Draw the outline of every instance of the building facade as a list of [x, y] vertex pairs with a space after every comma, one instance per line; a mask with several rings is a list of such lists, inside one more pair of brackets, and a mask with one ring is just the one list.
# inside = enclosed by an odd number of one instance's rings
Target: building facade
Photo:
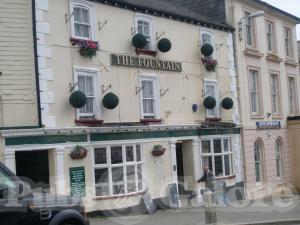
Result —
[[39, 0], [35, 5], [37, 35], [38, 65], [43, 129], [30, 129], [6, 130], [1, 132], [2, 142], [3, 161], [20, 176], [28, 177], [33, 181], [35, 187], [54, 193], [75, 195], [83, 197], [89, 211], [108, 210], [133, 207], [139, 205], [144, 194], [148, 192], [156, 202], [161, 202], [165, 205], [169, 205], [170, 184], [181, 194], [195, 189], [195, 182], [202, 174], [201, 166], [207, 163], [220, 183], [225, 182], [228, 187], [244, 181], [241, 151], [240, 124], [237, 85], [235, 69], [232, 27], [198, 14], [180, 4], [167, 1], [129, 1]]
[[[288, 140], [287, 117], [299, 115], [299, 74], [299, 66], [297, 46], [296, 27], [300, 19], [261, 1], [252, 1], [236, 0], [227, 2], [227, 22], [237, 28], [235, 35], [238, 83], [241, 113], [241, 119], [243, 126], [242, 136], [243, 140], [243, 157], [245, 165], [245, 178], [247, 198], [255, 198], [270, 195], [277, 192], [282, 193], [282, 188], [289, 187], [295, 184], [294, 161], [294, 153]], [[251, 13], [263, 11], [265, 15], [251, 18]]]

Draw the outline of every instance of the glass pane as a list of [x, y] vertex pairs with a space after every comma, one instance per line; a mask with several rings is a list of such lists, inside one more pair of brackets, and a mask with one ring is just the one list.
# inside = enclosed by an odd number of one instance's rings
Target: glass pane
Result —
[[140, 163], [138, 166], [137, 164], [137, 168], [138, 182], [138, 190], [143, 190], [143, 183], [142, 170], [142, 166]]
[[122, 146], [114, 146], [116, 147], [111, 147], [111, 162], [112, 164], [116, 164], [123, 163], [122, 150]]
[[95, 183], [98, 184], [108, 183], [108, 168], [103, 168], [99, 169], [95, 169]]
[[281, 176], [280, 162], [280, 159], [276, 159], [276, 165], [277, 177], [280, 178]]
[[89, 14], [89, 10], [87, 9], [83, 9], [82, 7], [82, 21], [81, 22], [89, 24], [90, 23]]
[[124, 181], [124, 174], [123, 167], [115, 167], [113, 168], [112, 169], [112, 182], [115, 183], [121, 182], [122, 184]]
[[230, 167], [230, 159], [229, 155], [225, 155], [224, 158], [225, 173], [226, 177], [227, 176], [231, 174]]
[[79, 36], [83, 37], [88, 38], [90, 37], [90, 26], [88, 25], [80, 25], [81, 35]]
[[221, 140], [219, 139], [215, 140], [213, 140], [214, 149], [214, 153], [222, 153], [221, 142]]
[[109, 193], [109, 185], [105, 185], [105, 186], [96, 187], [96, 196], [107, 196], [111, 195]]
[[76, 24], [75, 22], [75, 36], [79, 36], [80, 38], [81, 34], [81, 25], [80, 24]]
[[204, 140], [206, 141], [202, 141], [202, 152], [203, 154], [207, 153], [211, 153], [211, 151], [210, 140]]
[[229, 140], [228, 139], [224, 139], [223, 141], [224, 147], [224, 152], [228, 152], [229, 150]]
[[216, 156], [214, 157], [215, 167], [215, 175], [216, 177], [221, 176], [223, 176], [223, 167], [222, 156]]
[[94, 96], [94, 88], [93, 81], [93, 77], [86, 77], [86, 95], [90, 96]]
[[213, 171], [212, 158], [211, 156], [207, 156], [206, 158], [206, 156], [202, 158], [202, 165], [205, 166], [203, 165], [208, 165], [210, 170]]
[[206, 43], [211, 44], [211, 35], [207, 33], [202, 33], [202, 43], [205, 44]]
[[154, 100], [152, 99], [144, 99], [143, 102], [143, 112], [146, 114], [154, 114]]
[[256, 182], [260, 182], [261, 181], [260, 172], [261, 171], [260, 166], [260, 162], [256, 162], [255, 165], [255, 170], [256, 178]]
[[143, 161], [142, 160], [141, 149], [141, 145], [136, 145], [136, 158], [137, 162]]
[[117, 185], [113, 185], [113, 195], [125, 194], [123, 193], [125, 193], [124, 188], [124, 184], [120, 184], [120, 186], [118, 183]]
[[137, 191], [136, 190], [136, 186], [135, 181], [136, 181], [135, 172], [135, 166], [127, 166], [126, 169], [127, 169], [126, 174], [127, 172], [127, 185], [128, 193], [133, 192]]
[[81, 17], [80, 8], [76, 7], [75, 6], [73, 10], [74, 18], [75, 23], [76, 22], [80, 22]]
[[107, 157], [106, 148], [98, 148], [94, 149], [95, 160], [95, 164], [106, 164], [107, 162]]
[[126, 146], [126, 161], [129, 162], [135, 161], [134, 160], [134, 153], [133, 146]]
[[83, 76], [78, 76], [78, 90], [81, 91], [85, 93], [85, 80]]

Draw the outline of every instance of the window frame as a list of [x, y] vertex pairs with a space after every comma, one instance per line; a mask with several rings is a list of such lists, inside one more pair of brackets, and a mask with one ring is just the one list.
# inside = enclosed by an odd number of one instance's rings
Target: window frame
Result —
[[[211, 157], [212, 159], [212, 171], [215, 177], [215, 178], [220, 179], [228, 177], [231, 177], [236, 175], [234, 164], [234, 152], [233, 148], [232, 139], [230, 136], [223, 136], [221, 137], [211, 137], [201, 138], [200, 145], [200, 153], [201, 163], [203, 166], [203, 158], [206, 157]], [[221, 176], [216, 176], [215, 171], [215, 156], [222, 156], [222, 165], [223, 175]], [[215, 153], [214, 150], [214, 140], [221, 140], [221, 153]], [[210, 148], [211, 152], [209, 153], [203, 153], [203, 142], [206, 141], [210, 141]], [[225, 174], [225, 156], [228, 155], [229, 157], [230, 174], [228, 175]], [[228, 140], [228, 152], [224, 152], [224, 140]]]
[[[267, 49], [267, 52], [270, 54], [277, 54], [277, 46], [276, 29], [276, 24], [274, 20], [270, 18], [266, 18], [265, 20], [266, 30]], [[268, 24], [271, 24], [273, 35], [272, 33], [272, 37], [273, 37], [271, 42], [272, 48], [273, 49], [269, 50], [269, 46], [268, 29]]]
[[[259, 139], [257, 139], [254, 143], [254, 161], [254, 170], [256, 186], [259, 186], [263, 184], [265, 179], [264, 174], [265, 173], [264, 166], [264, 152], [263, 142]], [[257, 181], [256, 167], [256, 163], [259, 162], [259, 165], [260, 179], [261, 180]], [[259, 154], [260, 160], [258, 161], [255, 160], [256, 151], [255, 150], [256, 144], [259, 148]]]
[[[99, 119], [101, 118], [101, 114], [100, 99], [100, 91], [97, 91], [100, 83], [99, 78], [99, 69], [80, 67], [74, 66], [74, 81], [76, 85], [74, 90], [78, 90], [79, 87], [78, 82], [78, 76], [82, 75], [85, 76], [93, 77], [94, 100], [93, 105], [93, 113], [82, 113], [81, 114], [80, 109], [76, 109], [76, 120], [85, 119], [81, 117], [93, 117], [93, 115], [95, 119]], [[79, 73], [83, 73], [84, 74], [79, 74]]]
[[[249, 103], [251, 116], [256, 117], [258, 117], [262, 115], [263, 109], [263, 105], [261, 91], [261, 77], [260, 68], [250, 67], [248, 67], [248, 77], [247, 79], [248, 85]], [[256, 87], [257, 97], [257, 107], [259, 107], [258, 111], [254, 112], [252, 108], [252, 104], [251, 89], [251, 84], [250, 79], [251, 71], [256, 71], [257, 77], [256, 81], [257, 81]]]
[[[256, 31], [256, 18], [246, 18], [243, 26], [245, 31], [244, 32], [245, 36], [245, 40], [246, 48], [255, 49], [256, 49], [258, 48], [257, 44]], [[249, 43], [247, 28], [248, 21], [251, 21], [252, 26], [251, 39], [252, 37], [251, 42], [252, 42], [250, 46]], [[254, 11], [252, 10], [244, 9], [243, 11], [243, 15], [246, 17], [252, 13]]]
[[216, 52], [215, 41], [214, 32], [212, 30], [203, 28], [200, 28], [200, 54], [201, 56], [201, 46], [204, 44], [203, 39], [203, 34], [206, 34], [210, 36], [211, 43], [209, 43], [213, 46], [214, 50], [212, 56], [212, 58], [216, 58]]
[[[145, 181], [144, 183], [145, 175], [145, 161], [144, 144], [139, 142], [130, 142], [126, 143], [115, 143], [99, 145], [92, 146], [92, 152], [91, 156], [92, 164], [93, 186], [93, 190], [95, 198], [109, 198], [129, 195], [141, 193], [145, 191]], [[97, 195], [96, 191], [97, 185], [96, 183], [95, 172], [98, 169], [108, 169], [108, 179], [109, 195]], [[123, 169], [124, 193], [117, 194], [113, 194], [113, 185], [112, 168], [119, 168], [122, 167]], [[136, 188], [135, 192], [128, 192], [127, 173], [127, 166], [135, 166], [135, 186]], [[123, 161], [122, 163], [114, 164], [111, 163], [111, 148], [116, 147], [122, 146], [122, 157]], [[104, 147], [106, 150], [106, 164], [96, 164], [95, 159], [95, 149], [99, 149]], [[126, 146], [133, 146], [134, 156], [134, 161], [126, 162]], [[141, 164], [142, 174], [142, 187], [139, 191], [138, 184], [138, 173], [137, 166]], [[136, 152], [136, 147], [138, 144], [140, 147], [141, 157], [141, 161], [137, 161]]]
[[[275, 71], [271, 71], [269, 72], [270, 76], [270, 80], [271, 100], [272, 116], [276, 118], [282, 116], [282, 101], [281, 96], [282, 98], [281, 91], [280, 73], [280, 72]], [[273, 108], [273, 104], [272, 85], [272, 79], [275, 75], [277, 84], [276, 82], [277, 101], [277, 112], [274, 112]]]
[[[69, 2], [70, 8], [70, 15], [71, 37], [76, 39], [85, 40], [95, 40], [95, 33], [94, 35], [95, 29], [95, 18], [94, 5], [84, 0], [70, 0], [70, 4]], [[78, 36], [75, 35], [75, 27], [74, 10], [75, 6], [77, 6], [88, 9], [90, 14], [89, 16], [90, 18], [91, 23], [90, 26], [90, 36], [89, 38]]]
[[215, 98], [216, 100], [216, 107], [212, 110], [214, 111], [214, 115], [209, 115], [209, 112], [210, 110], [205, 109], [206, 114], [206, 118], [219, 118], [220, 116], [220, 108], [219, 103], [220, 99], [219, 94], [219, 87], [218, 82], [217, 80], [213, 80], [205, 79], [204, 82], [204, 87], [205, 97], [207, 97], [207, 85], [211, 85], [215, 86], [215, 90], [216, 94]]
[[[139, 88], [141, 88], [140, 95], [140, 105], [141, 119], [160, 119], [160, 90], [158, 77], [157, 75], [149, 74], [145, 74], [145, 73], [139, 75]], [[150, 114], [148, 115], [144, 113], [143, 102], [143, 96], [142, 81], [144, 80], [150, 80], [154, 82], [154, 87], [155, 105], [154, 103], [155, 108], [153, 118]]]
[[[281, 181], [283, 180], [285, 175], [284, 174], [284, 166], [283, 153], [283, 151], [284, 153], [283, 148], [284, 150], [283, 145], [284, 147], [282, 139], [279, 137], [278, 137], [275, 142], [275, 155], [276, 171], [276, 176], [277, 180]], [[277, 160], [279, 160], [279, 168], [276, 166], [278, 166], [277, 164]], [[277, 145], [279, 142], [279, 149], [277, 150]], [[278, 159], [277, 156], [277, 152], [278, 150], [279, 155], [278, 153], [279, 157]], [[280, 173], [280, 176], [278, 176], [278, 169]]]
[[[294, 49], [294, 45], [293, 41], [294, 39], [293, 34], [293, 30], [290, 26], [286, 25], [283, 25], [283, 36], [284, 44], [285, 54], [286, 58], [290, 59], [294, 59], [295, 57]], [[290, 38], [290, 49], [288, 49], [288, 46], [286, 44], [286, 29], [289, 30]], [[289, 55], [287, 51], [291, 50], [289, 51], [291, 51], [291, 55]]]
[[138, 21], [143, 21], [149, 23], [150, 42], [149, 47], [150, 48], [144, 48], [147, 50], [155, 50], [155, 39], [156, 39], [154, 35], [155, 34], [154, 29], [153, 18], [151, 16], [139, 13], [135, 15], [134, 20], [134, 24], [135, 32], [133, 33], [137, 34], [138, 32]]
[[[287, 83], [288, 97], [289, 111], [289, 115], [291, 116], [295, 116], [299, 112], [298, 108], [298, 104], [297, 89], [297, 77], [294, 75], [287, 75]], [[294, 81], [294, 102], [293, 102], [294, 104], [291, 103], [290, 98], [290, 87], [289, 85], [290, 79], [291, 77]], [[293, 113], [291, 110], [291, 107], [293, 104], [295, 109]]]

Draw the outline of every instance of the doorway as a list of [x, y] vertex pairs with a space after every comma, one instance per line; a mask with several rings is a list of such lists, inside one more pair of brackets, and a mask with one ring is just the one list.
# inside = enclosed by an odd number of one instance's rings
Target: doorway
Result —
[[176, 143], [176, 150], [177, 168], [177, 172], [178, 184], [178, 188], [179, 194], [184, 194], [185, 189], [184, 188], [184, 171], [183, 158], [182, 143]]
[[16, 154], [16, 173], [23, 181], [28, 182], [33, 190], [36, 189], [36, 191], [49, 192], [50, 187], [49, 176], [49, 163], [48, 150], [44, 150], [40, 151], [17, 151]]

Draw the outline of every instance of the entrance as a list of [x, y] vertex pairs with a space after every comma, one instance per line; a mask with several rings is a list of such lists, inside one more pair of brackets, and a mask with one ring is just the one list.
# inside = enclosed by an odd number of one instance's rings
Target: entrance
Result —
[[31, 185], [32, 189], [40, 189], [36, 191], [50, 192], [49, 191], [50, 186], [49, 179], [49, 165], [48, 152], [47, 150], [44, 150], [40, 151], [18, 151], [15, 153], [16, 161], [16, 173], [23, 181], [27, 182]]
[[176, 143], [176, 152], [177, 164], [177, 168], [178, 186], [179, 194], [184, 194], [184, 173], [183, 156], [182, 147], [182, 143]]

